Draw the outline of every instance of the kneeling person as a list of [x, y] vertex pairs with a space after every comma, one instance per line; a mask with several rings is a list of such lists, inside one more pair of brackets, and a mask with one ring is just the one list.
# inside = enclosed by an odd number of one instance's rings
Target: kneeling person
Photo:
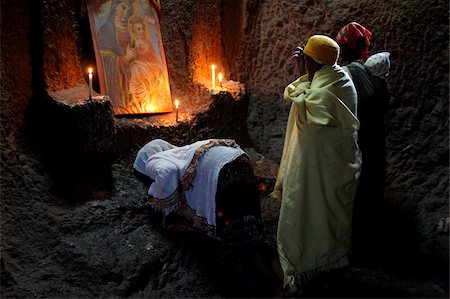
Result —
[[[268, 269], [265, 265], [265, 260], [270, 259], [270, 253], [265, 242], [261, 222], [260, 200], [256, 180], [250, 160], [246, 154], [233, 140], [223, 139], [214, 139], [204, 140], [180, 147], [175, 146], [161, 139], [157, 139], [148, 143], [139, 150], [134, 165], [135, 170], [153, 180], [148, 191], [148, 202], [154, 208], [162, 211], [165, 215], [174, 212], [187, 218], [194, 226], [203, 230], [209, 235], [219, 240], [221, 258], [225, 260], [236, 260], [236, 256], [241, 255], [241, 259], [254, 259], [258, 274], [264, 276], [265, 283], [276, 284], [272, 269]], [[243, 258], [241, 254], [248, 255], [248, 258]]]

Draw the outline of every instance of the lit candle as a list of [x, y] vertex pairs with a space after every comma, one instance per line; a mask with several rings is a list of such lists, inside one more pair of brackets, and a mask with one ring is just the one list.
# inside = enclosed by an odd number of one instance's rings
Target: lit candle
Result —
[[219, 86], [222, 87], [222, 80], [223, 78], [222, 73], [220, 73], [218, 74]]
[[176, 115], [176, 122], [178, 122], [178, 113], [179, 101], [177, 100], [175, 100]]
[[214, 63], [211, 67], [212, 71], [212, 90], [216, 89], [215, 88], [215, 66]]
[[92, 85], [93, 73], [93, 69], [91, 67], [88, 69], [89, 83], [89, 100], [92, 100]]

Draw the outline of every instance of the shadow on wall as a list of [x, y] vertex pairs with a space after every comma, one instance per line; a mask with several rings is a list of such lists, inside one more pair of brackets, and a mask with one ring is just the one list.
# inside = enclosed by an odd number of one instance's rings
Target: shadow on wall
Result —
[[[33, 95], [25, 114], [26, 126], [26, 133], [41, 154], [51, 173], [53, 178], [55, 192], [71, 199], [88, 199], [94, 197], [98, 194], [106, 194], [111, 190], [112, 184], [111, 165], [114, 128], [112, 108], [109, 102], [96, 103], [91, 105], [70, 105], [58, 100], [57, 91], [52, 98], [49, 94], [49, 86], [61, 91], [69, 91], [72, 97], [84, 101], [86, 97], [82, 89], [73, 86], [83, 81], [80, 63], [77, 55], [73, 56], [71, 52], [65, 53], [63, 48], [57, 56], [47, 49], [49, 40], [56, 40], [61, 36], [57, 35], [52, 36], [48, 34], [49, 5], [39, 1], [30, 1], [29, 6], [30, 16], [29, 44], [30, 60], [32, 72], [32, 87]], [[61, 81], [55, 78], [56, 74], [53, 70], [59, 70], [61, 66], [53, 65], [60, 55], [70, 55], [75, 62], [64, 68], [76, 68], [68, 78]], [[59, 16], [63, 23], [68, 23], [70, 36], [73, 36], [75, 25], [70, 23], [73, 18], [72, 11], [67, 11], [68, 17], [64, 15]], [[68, 6], [73, 10], [79, 12], [81, 3], [77, 1], [78, 5]], [[82, 49], [89, 48], [88, 39], [84, 38]], [[66, 88], [65, 80], [69, 80], [70, 88]], [[60, 35], [68, 34], [66, 30], [61, 30]], [[72, 38], [73, 43], [80, 49], [79, 44]], [[61, 7], [68, 4], [66, 0]]]
[[[417, 217], [413, 209], [407, 210], [403, 207], [393, 204], [394, 200], [392, 196], [397, 200], [401, 197], [407, 199], [404, 194], [387, 193], [383, 202], [378, 203], [376, 207], [372, 206], [370, 213], [373, 213], [372, 222], [370, 225], [365, 225], [364, 231], [358, 231], [358, 227], [354, 227], [353, 244], [353, 262], [356, 267], [367, 267], [375, 269], [381, 269], [389, 273], [394, 273], [406, 277], [410, 277], [416, 279], [443, 281], [448, 280], [449, 275], [448, 268], [448, 254], [446, 260], [442, 255], [425, 255], [419, 250], [422, 240], [418, 230], [419, 224]], [[445, 236], [436, 231], [428, 238], [440, 238]]]

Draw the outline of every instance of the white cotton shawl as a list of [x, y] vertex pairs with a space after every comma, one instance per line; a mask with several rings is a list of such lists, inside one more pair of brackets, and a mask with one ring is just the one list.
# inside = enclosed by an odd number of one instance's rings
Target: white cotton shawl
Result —
[[155, 154], [167, 150], [172, 149], [177, 147], [164, 140], [160, 139], [156, 139], [149, 142], [139, 150], [136, 156], [133, 167], [139, 172], [143, 174], [148, 176], [145, 171], [145, 168], [149, 158], [150, 157]]
[[[190, 188], [184, 191], [185, 198], [189, 207], [196, 211], [197, 216], [206, 217], [208, 224], [215, 225], [216, 221], [215, 215], [216, 207], [215, 199], [219, 174], [223, 166], [245, 153], [242, 149], [228, 146], [213, 146], [205, 151], [198, 161], [195, 174]], [[170, 149], [149, 155], [145, 163], [145, 168], [142, 173], [154, 180], [148, 191], [148, 195], [161, 200], [165, 199], [173, 195], [180, 186], [181, 181], [197, 149], [211, 141], [211, 139], [196, 142], [192, 144], [181, 147], [174, 147]], [[138, 155], [137, 160], [150, 152], [156, 147], [161, 146], [160, 142], [149, 146]], [[177, 206], [173, 206], [162, 210], [166, 215], [174, 210]]]
[[277, 244], [280, 262], [284, 275], [284, 285], [302, 285], [320, 273], [341, 267], [347, 263], [347, 258], [351, 248], [351, 226], [353, 203], [361, 162], [356, 137], [359, 122], [356, 117], [356, 89], [348, 76], [338, 65], [324, 67], [315, 73], [312, 83], [306, 74], [287, 86], [284, 95], [285, 99], [292, 102], [286, 130], [286, 135], [280, 167], [273, 195], [282, 198], [277, 235]]

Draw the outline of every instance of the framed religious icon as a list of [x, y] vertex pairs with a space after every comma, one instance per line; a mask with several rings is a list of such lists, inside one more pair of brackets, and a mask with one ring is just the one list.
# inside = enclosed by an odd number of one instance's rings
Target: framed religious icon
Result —
[[87, 0], [88, 11], [98, 70], [101, 93], [110, 97], [116, 115], [127, 114], [136, 114], [169, 112], [173, 111], [167, 68], [159, 25], [160, 9], [160, 0]]

